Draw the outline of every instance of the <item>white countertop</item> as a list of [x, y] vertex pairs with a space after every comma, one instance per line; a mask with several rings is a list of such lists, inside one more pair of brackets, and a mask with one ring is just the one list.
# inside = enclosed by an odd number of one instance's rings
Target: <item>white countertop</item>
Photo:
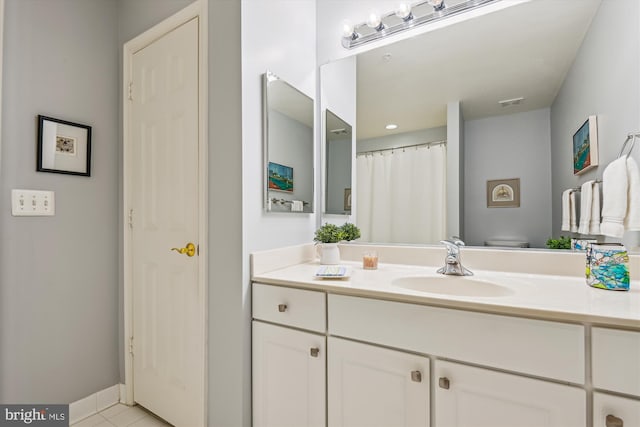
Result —
[[316, 279], [315, 274], [320, 266], [318, 262], [304, 262], [271, 271], [262, 271], [251, 276], [254, 282], [310, 289], [331, 293], [375, 298], [444, 307], [581, 323], [640, 329], [640, 281], [632, 279], [630, 291], [608, 291], [587, 286], [583, 277], [488, 271], [474, 269], [472, 279], [491, 281], [511, 290], [507, 295], [493, 297], [458, 296], [416, 291], [391, 285], [393, 280], [400, 277], [417, 276], [446, 277], [436, 273], [437, 267], [380, 263], [377, 270], [363, 270], [361, 262], [345, 261], [342, 265], [351, 267], [351, 277], [343, 279]]

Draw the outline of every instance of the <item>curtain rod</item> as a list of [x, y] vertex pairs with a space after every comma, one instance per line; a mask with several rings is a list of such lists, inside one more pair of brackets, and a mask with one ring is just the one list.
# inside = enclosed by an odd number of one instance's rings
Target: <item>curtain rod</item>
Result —
[[409, 145], [396, 147], [387, 148], [374, 150], [359, 152], [356, 154], [357, 156], [375, 153], [378, 152], [390, 151], [409, 148], [428, 147], [436, 145], [444, 145], [448, 142], [445, 139], [440, 141], [435, 141], [423, 143]]

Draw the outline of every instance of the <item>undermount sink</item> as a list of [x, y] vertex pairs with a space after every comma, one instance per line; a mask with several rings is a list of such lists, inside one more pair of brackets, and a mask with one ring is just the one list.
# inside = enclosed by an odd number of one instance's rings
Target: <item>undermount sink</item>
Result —
[[492, 297], [507, 296], [514, 292], [510, 289], [498, 284], [483, 280], [460, 276], [443, 276], [439, 277], [429, 276], [420, 276], [402, 277], [392, 281], [392, 285], [406, 289], [422, 292], [455, 296], [486, 297]]

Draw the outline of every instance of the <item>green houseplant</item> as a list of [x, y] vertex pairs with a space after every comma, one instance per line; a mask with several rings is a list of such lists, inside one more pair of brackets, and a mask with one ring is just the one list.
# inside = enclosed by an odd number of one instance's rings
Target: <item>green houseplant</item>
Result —
[[554, 238], [550, 238], [547, 240], [546, 245], [549, 249], [571, 249], [571, 237], [561, 236], [560, 237], [556, 239]]
[[320, 256], [320, 264], [340, 264], [340, 256], [337, 244], [340, 242], [354, 240], [360, 237], [361, 233], [358, 227], [350, 223], [346, 223], [341, 226], [326, 223], [315, 231], [314, 241], [319, 244]]

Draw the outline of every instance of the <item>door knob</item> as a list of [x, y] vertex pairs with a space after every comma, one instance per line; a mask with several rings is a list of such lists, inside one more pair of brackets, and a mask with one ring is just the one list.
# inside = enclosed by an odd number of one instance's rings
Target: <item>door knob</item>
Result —
[[181, 254], [185, 254], [189, 257], [193, 257], [195, 255], [196, 251], [196, 247], [193, 243], [189, 242], [184, 248], [173, 248], [170, 250], [179, 252]]
[[446, 377], [442, 377], [440, 378], [439, 379], [439, 387], [443, 389], [447, 389], [447, 391], [450, 387], [450, 380]]

